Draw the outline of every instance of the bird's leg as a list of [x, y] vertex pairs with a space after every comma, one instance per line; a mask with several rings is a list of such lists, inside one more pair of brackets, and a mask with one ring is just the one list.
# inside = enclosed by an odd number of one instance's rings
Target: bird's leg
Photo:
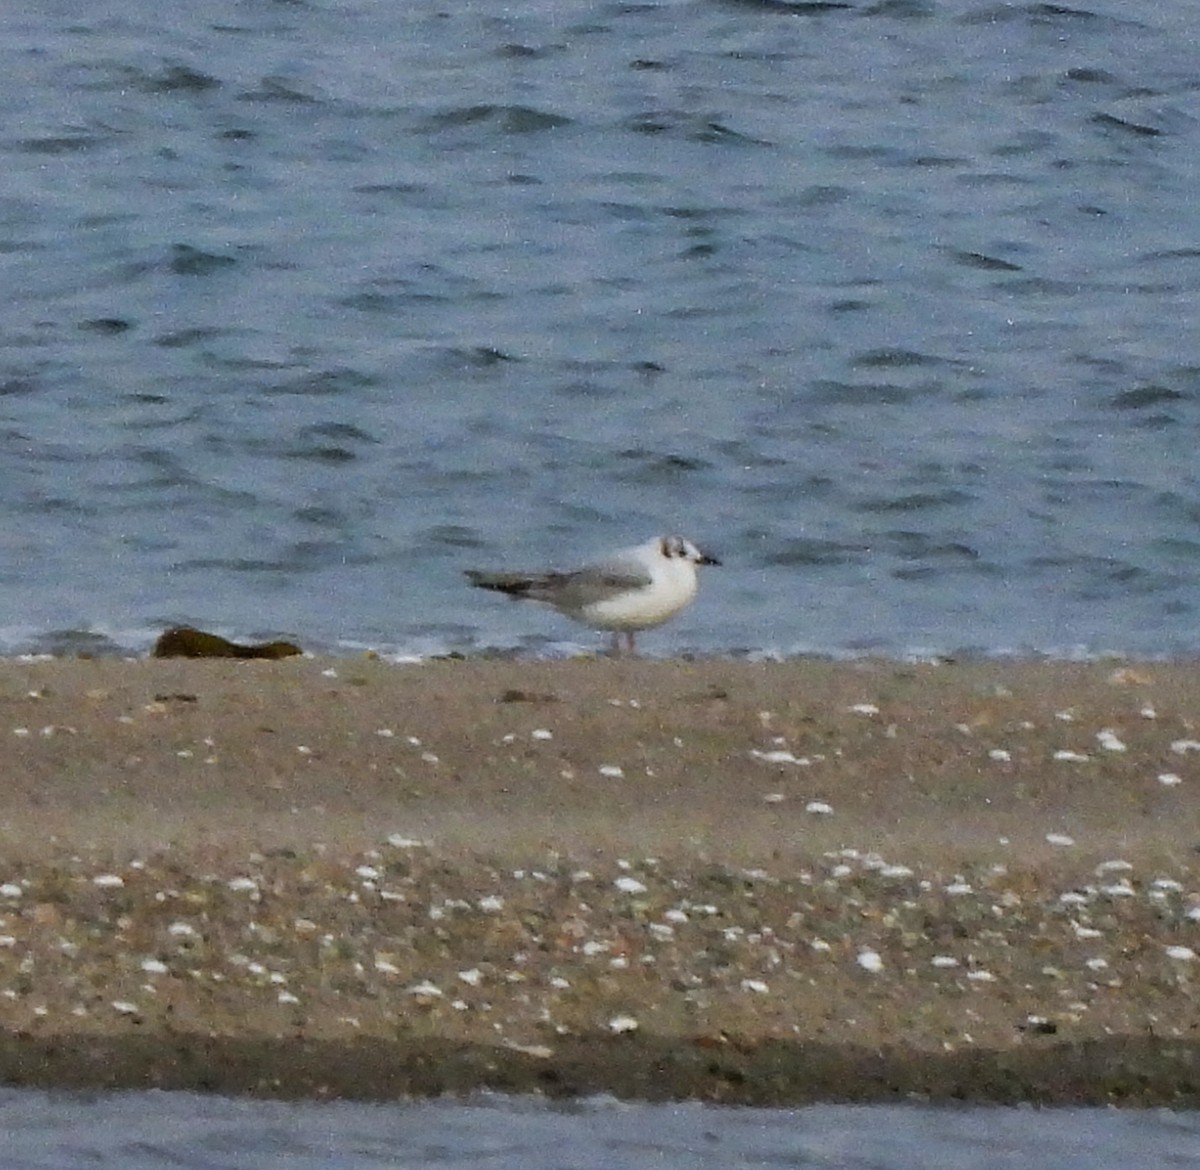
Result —
[[621, 636], [619, 631], [613, 631], [610, 653], [613, 658], [619, 658], [621, 655]]
[[632, 629], [626, 632], [628, 654], [632, 657], [636, 657], [635, 633]]

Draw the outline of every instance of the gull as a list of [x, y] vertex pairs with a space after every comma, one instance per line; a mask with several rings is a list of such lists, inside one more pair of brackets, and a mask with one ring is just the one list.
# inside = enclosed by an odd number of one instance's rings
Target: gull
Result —
[[613, 633], [612, 654], [620, 656], [622, 633], [629, 653], [635, 653], [635, 632], [664, 622], [689, 603], [697, 593], [697, 565], [720, 565], [720, 561], [679, 535], [655, 537], [640, 545], [612, 552], [596, 562], [568, 571], [510, 572], [466, 571], [467, 578], [477, 587], [504, 593], [514, 598], [543, 602], [583, 625]]

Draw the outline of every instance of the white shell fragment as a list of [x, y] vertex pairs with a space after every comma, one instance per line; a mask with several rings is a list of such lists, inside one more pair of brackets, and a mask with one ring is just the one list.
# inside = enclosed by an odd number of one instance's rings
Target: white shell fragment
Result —
[[805, 757], [797, 757], [788, 749], [777, 749], [765, 751], [751, 749], [748, 754], [753, 758], [769, 764], [789, 764], [799, 766], [807, 766], [811, 765], [811, 760]]
[[882, 971], [884, 965], [881, 956], [874, 950], [868, 948], [861, 950], [857, 956], [857, 961], [858, 965], [868, 972], [875, 973]]
[[394, 848], [409, 849], [421, 847], [428, 847], [429, 842], [422, 840], [408, 837], [402, 834], [395, 833], [390, 835], [386, 840], [388, 845]]
[[407, 989], [409, 994], [419, 997], [434, 998], [441, 998], [444, 994], [442, 990], [434, 984], [428, 981], [424, 981]]

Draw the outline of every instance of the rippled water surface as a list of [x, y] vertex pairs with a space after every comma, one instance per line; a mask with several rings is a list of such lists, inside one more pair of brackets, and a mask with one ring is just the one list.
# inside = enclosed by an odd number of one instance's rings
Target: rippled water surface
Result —
[[1200, 1167], [1200, 1115], [1089, 1110], [965, 1109], [824, 1106], [793, 1110], [711, 1108], [698, 1105], [626, 1106], [598, 1101], [553, 1107], [529, 1100], [496, 1098], [466, 1105], [446, 1102], [414, 1102], [389, 1105], [269, 1103], [153, 1093], [85, 1097], [0, 1090], [0, 1120], [8, 1142], [5, 1170], [165, 1170], [183, 1165], [198, 1170], [365, 1170], [376, 1167], [485, 1167], [503, 1170], [723, 1170], [763, 1166], [840, 1170], [1155, 1170]]
[[1200, 17], [1192, 0], [1068, 5], [954, 0], [811, 4], [755, 0], [437, 2], [216, 0], [198, 5], [51, 2], [0, 7], [0, 355], [0, 650], [48, 645], [64, 630], [141, 650], [164, 623], [188, 621], [235, 635], [289, 634], [314, 647], [371, 645], [411, 652], [593, 641], [559, 617], [468, 590], [463, 567], [560, 564], [661, 531], [681, 530], [724, 556], [692, 610], [644, 642], [652, 652], [1003, 650], [1187, 652], [1200, 648], [1200, 496], [1195, 455], [1200, 414], [1200, 129], [1197, 122]]

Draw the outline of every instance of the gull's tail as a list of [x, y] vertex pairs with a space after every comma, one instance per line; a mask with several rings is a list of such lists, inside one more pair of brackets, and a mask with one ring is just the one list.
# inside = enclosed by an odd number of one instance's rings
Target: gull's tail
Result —
[[524, 573], [487, 572], [476, 570], [465, 570], [466, 577], [476, 587], [503, 593], [515, 598], [536, 598], [540, 589], [546, 584], [544, 578]]

